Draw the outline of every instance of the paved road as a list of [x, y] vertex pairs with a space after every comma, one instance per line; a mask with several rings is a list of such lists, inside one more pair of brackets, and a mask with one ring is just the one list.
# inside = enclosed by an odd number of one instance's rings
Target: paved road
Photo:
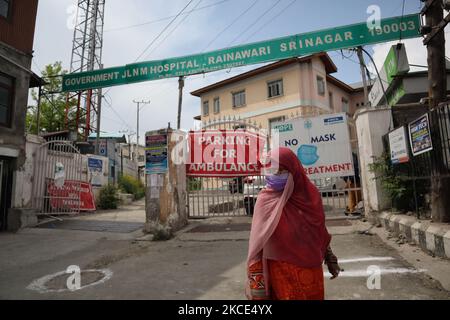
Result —
[[[141, 235], [139, 231], [131, 233], [113, 233], [60, 229], [28, 229], [16, 234], [0, 234], [0, 298], [5, 299], [232, 299], [245, 299], [243, 292], [245, 277], [245, 261], [248, 245], [248, 217], [240, 217], [232, 219], [218, 218], [194, 222], [188, 228], [191, 232], [179, 233], [176, 238], [166, 242], [134, 241]], [[450, 299], [450, 294], [435, 281], [430, 279], [424, 270], [418, 269], [404, 260], [397, 251], [388, 246], [376, 235], [360, 235], [353, 226], [343, 223], [335, 224], [328, 229], [334, 235], [332, 245], [345, 270], [337, 280], [326, 280], [326, 299]], [[94, 285], [76, 291], [46, 292], [35, 282], [33, 291], [28, 287], [37, 279], [63, 271], [70, 265], [78, 265], [83, 270], [106, 270], [108, 278], [102, 279], [103, 275], [83, 273], [81, 281], [83, 286], [93, 281]], [[381, 271], [380, 289], [369, 290], [367, 286], [367, 267], [375, 266], [372, 272]], [[67, 275], [52, 280], [51, 290], [65, 288]], [[118, 214], [116, 221], [121, 220]]]

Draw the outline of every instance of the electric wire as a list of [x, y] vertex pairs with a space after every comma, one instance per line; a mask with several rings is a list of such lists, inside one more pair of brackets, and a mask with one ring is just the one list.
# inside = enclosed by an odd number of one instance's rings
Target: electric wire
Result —
[[248, 37], [243, 40], [243, 42], [245, 42], [252, 38], [252, 37], [258, 33], [263, 29], [269, 25], [271, 23], [283, 13], [297, 1], [298, 0], [293, 0], [277, 14], [265, 23], [253, 33]]
[[266, 15], [278, 5], [282, 0], [278, 0], [273, 4], [265, 11], [259, 16], [251, 23], [246, 27], [244, 32], [238, 34], [238, 36], [233, 39], [227, 46], [229, 47], [230, 46], [234, 43], [237, 42], [235, 41], [244, 35], [244, 34], [254, 26]]
[[147, 58], [157, 49], [161, 46], [170, 35], [181, 25], [198, 6], [203, 0], [199, 0], [192, 10], [187, 13], [183, 18], [183, 19], [179, 21], [179, 22], [163, 39], [156, 47], [155, 46], [146, 57]]
[[185, 10], [194, 0], [190, 0], [186, 6], [167, 24], [161, 31], [150, 43], [142, 52], [136, 59], [135, 62], [137, 62], [147, 51], [162, 35], [173, 23]]
[[208, 44], [202, 51], [203, 52], [205, 52], [222, 34], [230, 28], [241, 18], [248, 12], [257, 4], [258, 0], [256, 0], [246, 9], [235, 19], [228, 25], [217, 34]]
[[[139, 27], [156, 23], [168, 20], [172, 18], [176, 17], [176, 15], [171, 15], [173, 16], [168, 16], [166, 17], [148, 21], [142, 23], [131, 25], [113, 28], [105, 30], [106, 33], [111, 32], [135, 28]], [[212, 7], [231, 1], [232, 0], [223, 0], [215, 3], [214, 3], [200, 7], [192, 11], [198, 11]], [[180, 15], [185, 15], [189, 13], [183, 13]]]

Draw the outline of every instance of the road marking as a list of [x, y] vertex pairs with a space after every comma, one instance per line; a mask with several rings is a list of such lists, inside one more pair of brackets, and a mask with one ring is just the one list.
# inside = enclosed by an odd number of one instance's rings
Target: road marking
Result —
[[392, 257], [362, 257], [358, 258], [346, 259], [338, 260], [339, 263], [349, 263], [358, 262], [377, 261], [391, 261], [396, 259]]
[[[35, 280], [26, 287], [26, 289], [36, 291], [40, 293], [59, 293], [67, 291], [74, 292], [68, 289], [70, 288], [60, 289], [50, 289], [46, 287], [46, 283], [55, 278], [62, 275], [67, 275], [66, 270], [45, 276]], [[110, 279], [114, 273], [108, 269], [91, 269], [89, 270], [81, 270], [81, 272], [98, 272], [103, 273], [104, 277], [97, 281], [80, 287], [77, 291], [85, 288], [103, 283]]]
[[[405, 274], [409, 273], [413, 274], [422, 273], [428, 270], [424, 269], [420, 269], [402, 268], [394, 268], [386, 269], [380, 268], [381, 274], [381, 275], [392, 274]], [[340, 273], [338, 277], [367, 277], [371, 275], [371, 273], [366, 270], [345, 270]], [[324, 272], [324, 277], [331, 277], [332, 275], [328, 272]]]

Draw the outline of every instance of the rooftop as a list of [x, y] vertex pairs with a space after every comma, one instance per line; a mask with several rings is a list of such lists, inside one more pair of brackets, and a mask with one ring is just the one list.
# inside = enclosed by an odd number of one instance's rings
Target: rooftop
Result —
[[[115, 139], [120, 140], [117, 142], [122, 142], [126, 143], [126, 136], [122, 133], [109, 133], [101, 132], [99, 137], [101, 138], [99, 139]], [[96, 139], [97, 135], [97, 133], [93, 132], [95, 133], [90, 134], [88, 138], [89, 139], [91, 140]]]
[[337, 72], [337, 67], [327, 53], [320, 53], [316, 54], [307, 56], [282, 60], [248, 71], [238, 75], [215, 83], [210, 85], [191, 92], [192, 95], [199, 97], [205, 93], [224, 86], [228, 84], [234, 83], [242, 80], [250, 78], [257, 75], [289, 65], [296, 63], [300, 63], [309, 61], [315, 57], [317, 57], [321, 59], [325, 65], [326, 70], [328, 74]]

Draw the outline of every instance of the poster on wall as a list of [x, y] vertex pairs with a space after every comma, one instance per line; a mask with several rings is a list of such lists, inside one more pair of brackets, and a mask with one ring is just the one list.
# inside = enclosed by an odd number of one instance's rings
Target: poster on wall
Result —
[[390, 156], [392, 164], [398, 164], [405, 163], [409, 161], [409, 157], [408, 153], [406, 135], [405, 131], [405, 127], [401, 127], [389, 133]]
[[433, 149], [428, 114], [424, 114], [424, 115], [409, 124], [409, 135], [411, 146], [412, 154], [415, 156], [422, 154], [429, 151]]
[[103, 166], [103, 161], [100, 159], [89, 157], [88, 160], [89, 182], [90, 181], [92, 186], [99, 187], [97, 186], [102, 186]]
[[279, 147], [289, 147], [298, 157], [310, 179], [319, 179], [333, 177], [354, 176], [354, 170], [353, 161], [346, 113], [338, 113], [340, 114], [326, 115], [309, 118], [299, 118], [286, 121], [279, 125], [275, 125], [273, 129], [279, 134]]
[[146, 158], [146, 174], [150, 175], [155, 174], [165, 174], [168, 170], [168, 140], [167, 133], [163, 133], [163, 134], [157, 131], [155, 132], [148, 132], [146, 135], [146, 148], [145, 152]]

